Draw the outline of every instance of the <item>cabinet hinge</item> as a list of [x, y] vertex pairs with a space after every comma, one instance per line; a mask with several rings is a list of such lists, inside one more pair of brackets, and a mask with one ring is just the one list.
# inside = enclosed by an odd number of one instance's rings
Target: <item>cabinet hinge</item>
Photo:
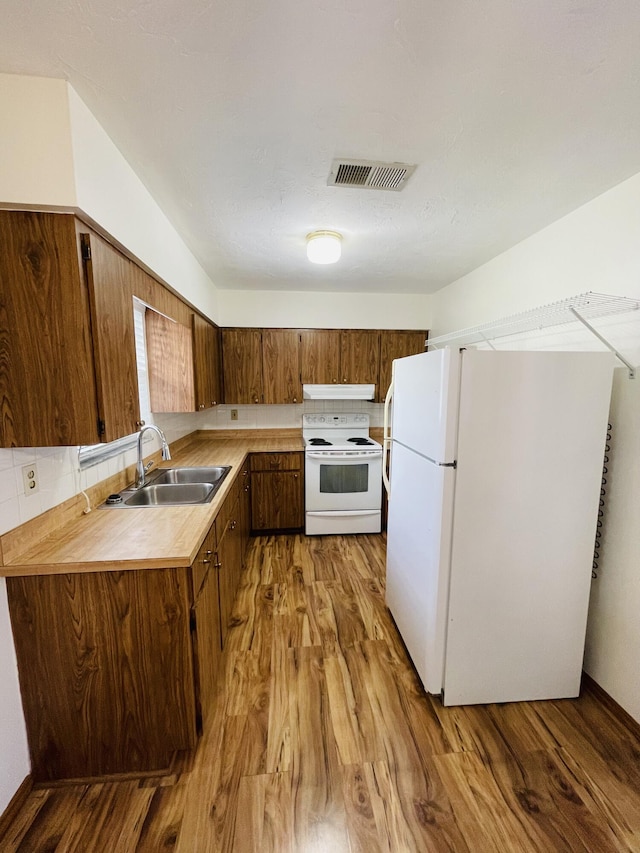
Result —
[[89, 240], [89, 235], [81, 235], [81, 253], [82, 259], [86, 261], [91, 259], [91, 246]]
[[97, 424], [98, 435], [103, 435], [106, 431], [106, 425], [104, 420], [98, 419]]

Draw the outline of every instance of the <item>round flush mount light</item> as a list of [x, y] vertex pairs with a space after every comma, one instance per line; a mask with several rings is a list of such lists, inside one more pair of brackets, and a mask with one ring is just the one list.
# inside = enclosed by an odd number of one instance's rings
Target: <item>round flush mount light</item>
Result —
[[307, 257], [310, 262], [318, 264], [329, 264], [337, 262], [340, 258], [341, 254], [341, 246], [342, 236], [338, 232], [325, 230], [319, 230], [311, 233], [307, 235]]

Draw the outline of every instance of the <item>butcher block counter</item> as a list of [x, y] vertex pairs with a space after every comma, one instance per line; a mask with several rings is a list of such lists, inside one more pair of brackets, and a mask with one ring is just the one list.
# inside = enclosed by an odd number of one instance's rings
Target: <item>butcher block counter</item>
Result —
[[172, 458], [171, 462], [161, 462], [159, 452], [147, 458], [155, 460], [154, 472], [157, 467], [173, 467], [230, 465], [231, 470], [211, 502], [203, 505], [129, 508], [96, 509], [110, 493], [121, 491], [135, 479], [135, 466], [86, 491], [93, 511], [85, 515], [86, 499], [79, 495], [0, 537], [0, 576], [7, 577], [109, 571], [117, 571], [190, 566], [249, 453], [303, 451], [303, 445], [300, 430], [279, 430], [213, 431], [195, 433], [171, 445]]

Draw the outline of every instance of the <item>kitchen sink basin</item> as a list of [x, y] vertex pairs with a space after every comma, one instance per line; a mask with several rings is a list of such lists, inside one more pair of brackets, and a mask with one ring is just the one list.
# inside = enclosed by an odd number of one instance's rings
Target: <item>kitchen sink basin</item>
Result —
[[153, 485], [166, 484], [208, 484], [217, 485], [223, 481], [230, 469], [230, 466], [219, 466], [215, 467], [187, 467], [181, 468], [159, 469], [153, 480]]
[[118, 494], [111, 495], [100, 508], [116, 508], [158, 506], [173, 506], [203, 504], [210, 502], [218, 490], [230, 470], [230, 466], [159, 469], [151, 476], [148, 483], [140, 488], [129, 487]]
[[193, 483], [191, 484], [164, 484], [158, 485], [154, 484], [148, 485], [136, 491], [124, 500], [126, 506], [148, 506], [192, 504], [207, 503], [213, 495], [214, 489], [213, 484]]

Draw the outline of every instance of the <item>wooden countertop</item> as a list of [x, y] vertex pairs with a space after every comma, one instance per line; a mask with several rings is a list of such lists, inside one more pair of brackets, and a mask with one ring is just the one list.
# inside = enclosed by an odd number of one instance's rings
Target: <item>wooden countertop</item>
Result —
[[134, 478], [131, 469], [104, 483], [88, 491], [93, 511], [84, 515], [85, 501], [80, 495], [0, 537], [0, 576], [20, 576], [188, 566], [194, 561], [199, 548], [242, 467], [248, 453], [303, 451], [303, 444], [299, 430], [251, 430], [246, 436], [218, 438], [209, 433], [195, 433], [172, 446], [172, 462], [161, 463], [159, 467], [214, 465], [231, 465], [231, 470], [210, 504], [192, 506], [95, 509], [110, 492], [120, 490]]

